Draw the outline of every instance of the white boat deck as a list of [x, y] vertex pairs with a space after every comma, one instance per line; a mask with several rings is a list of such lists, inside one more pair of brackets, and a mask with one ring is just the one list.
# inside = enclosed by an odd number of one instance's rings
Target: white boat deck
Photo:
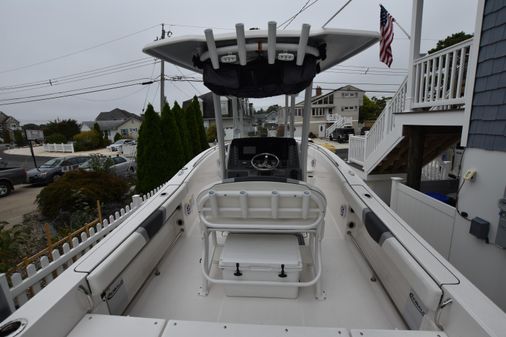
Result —
[[[201, 267], [199, 262], [202, 251], [199, 226], [194, 224], [161, 261], [159, 268], [160, 274], [149, 278], [128, 309], [125, 315], [173, 320], [189, 320], [228, 323], [331, 327], [385, 329], [407, 329], [403, 321], [383, 289], [380, 283], [371, 281], [372, 274], [364, 259], [352, 242], [339, 228], [333, 214], [334, 210], [329, 210], [326, 217], [326, 227], [322, 246], [323, 266], [323, 288], [326, 294], [326, 300], [315, 300], [314, 287], [301, 288], [297, 299], [258, 298], [244, 297], [226, 297], [222, 285], [211, 284], [208, 297], [198, 295], [201, 279]], [[335, 200], [332, 189], [331, 174], [315, 171], [316, 183], [327, 196], [328, 200]], [[331, 203], [328, 208], [337, 207]]]

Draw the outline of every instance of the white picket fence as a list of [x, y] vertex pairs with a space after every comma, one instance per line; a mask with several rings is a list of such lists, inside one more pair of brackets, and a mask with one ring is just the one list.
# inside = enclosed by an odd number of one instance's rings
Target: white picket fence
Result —
[[60, 152], [64, 153], [66, 152], [70, 153], [74, 153], [74, 147], [73, 143], [69, 143], [71, 144], [44, 144], [43, 147], [45, 152]]
[[51, 257], [47, 256], [42, 256], [37, 263], [31, 263], [27, 265], [25, 270], [14, 273], [9, 277], [4, 273], [0, 274], [0, 290], [8, 302], [12, 312], [21, 306], [59, 275], [74, 262], [82, 256], [96, 244], [100, 240], [116, 228], [148, 199], [160, 190], [161, 186], [143, 196], [134, 195], [131, 203], [115, 213], [96, 225], [89, 228], [89, 233], [82, 232], [79, 237], [74, 237], [68, 242], [52, 250]]

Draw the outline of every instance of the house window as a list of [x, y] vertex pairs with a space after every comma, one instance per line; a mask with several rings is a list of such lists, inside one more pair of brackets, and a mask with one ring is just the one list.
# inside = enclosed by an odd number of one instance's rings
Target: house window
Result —
[[130, 132], [137, 132], [137, 128], [130, 128]]
[[325, 97], [323, 100], [323, 104], [328, 104], [328, 97]]
[[128, 136], [128, 129], [121, 129], [121, 132], [122, 136]]
[[328, 100], [329, 104], [333, 104], [333, 95], [332, 93], [329, 97], [328, 95]]
[[228, 98], [224, 97], [221, 97], [221, 105], [222, 115], [228, 115]]

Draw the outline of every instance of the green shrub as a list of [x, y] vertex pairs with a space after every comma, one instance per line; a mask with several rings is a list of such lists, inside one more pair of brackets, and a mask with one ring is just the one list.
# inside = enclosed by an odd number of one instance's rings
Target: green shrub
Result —
[[17, 146], [23, 146], [27, 144], [27, 142], [23, 133], [21, 130], [15, 130], [14, 133], [14, 139]]
[[183, 167], [186, 162], [181, 142], [180, 134], [178, 130], [174, 113], [171, 110], [168, 104], [165, 105], [161, 113], [161, 130], [163, 139], [165, 143], [164, 150], [169, 160], [166, 164], [166, 173], [165, 180], [167, 181], [172, 177]]
[[200, 147], [200, 151], [198, 152], [201, 152], [209, 148], [209, 144], [204, 126], [204, 122], [200, 108], [200, 105], [198, 101], [198, 99], [195, 95], [191, 104], [193, 107], [193, 112], [197, 127], [197, 132], [199, 136]]
[[66, 137], [62, 134], [58, 133], [54, 133], [46, 137], [46, 143], [53, 144], [63, 144], [67, 143]]
[[108, 172], [110, 171], [110, 167], [113, 165], [113, 161], [111, 157], [100, 154], [91, 154], [90, 157], [89, 164], [89, 168], [91, 171], [100, 172]]
[[101, 144], [100, 135], [96, 131], [92, 130], [93, 131], [87, 131], [81, 132], [73, 137], [75, 142], [74, 147], [76, 151], [87, 151], [96, 149], [100, 148]]
[[182, 146], [184, 150], [185, 162], [187, 162], [193, 158], [193, 154], [192, 147], [190, 140], [191, 136], [188, 129], [184, 111], [176, 101], [174, 106], [171, 110], [175, 116], [177, 126], [179, 130]]
[[159, 186], [166, 181], [167, 175], [167, 163], [172, 159], [167, 156], [165, 149], [165, 142], [162, 135], [160, 116], [154, 110], [152, 105], [148, 105], [139, 132], [139, 137], [137, 143], [137, 183], [136, 187], [139, 192], [146, 193]]
[[4, 224], [0, 223], [0, 273], [5, 272], [16, 264], [19, 260], [20, 256], [23, 256], [21, 247], [24, 242], [30, 238], [20, 225], [16, 225], [11, 228], [7, 228]]
[[114, 137], [114, 142], [118, 141], [118, 140], [122, 139], [122, 135], [120, 133], [116, 133]]
[[184, 114], [188, 130], [189, 140], [191, 152], [191, 156], [192, 158], [201, 152], [200, 139], [196, 117], [194, 111], [195, 108], [192, 102], [184, 110]]
[[212, 143], [216, 141], [217, 139], [217, 131], [216, 126], [214, 123], [207, 128], [206, 134], [207, 140], [208, 143]]
[[72, 171], [64, 174], [61, 178], [42, 189], [36, 199], [37, 204], [40, 211], [43, 216], [50, 219], [54, 219], [61, 213], [69, 213], [89, 209], [91, 214], [96, 207], [96, 201], [99, 200], [104, 203], [124, 203], [129, 188], [126, 182], [122, 179], [113, 175], [103, 172]]

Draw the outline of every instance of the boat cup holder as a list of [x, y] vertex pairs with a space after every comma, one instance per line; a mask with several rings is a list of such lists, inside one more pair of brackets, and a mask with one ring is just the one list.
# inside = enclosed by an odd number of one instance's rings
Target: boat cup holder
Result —
[[14, 320], [13, 320], [6, 323], [0, 326], [0, 337], [13, 337], [19, 335], [24, 329], [27, 326], [28, 322], [26, 319], [19, 318]]

